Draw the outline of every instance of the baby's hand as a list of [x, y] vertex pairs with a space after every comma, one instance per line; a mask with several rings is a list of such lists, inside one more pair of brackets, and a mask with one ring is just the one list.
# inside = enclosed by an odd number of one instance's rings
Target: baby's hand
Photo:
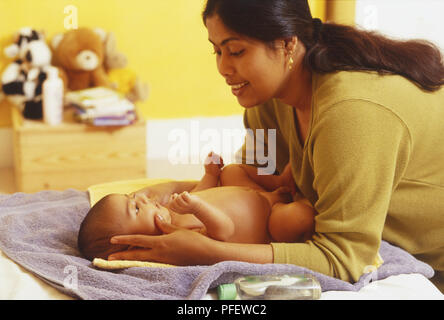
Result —
[[205, 160], [204, 165], [205, 169], [205, 173], [208, 174], [218, 177], [219, 177], [221, 172], [224, 165], [222, 157], [221, 157], [217, 154], [213, 152], [210, 152]]
[[189, 213], [193, 213], [196, 208], [198, 204], [198, 200], [196, 196], [190, 194], [186, 191], [183, 192], [179, 194], [175, 193], [171, 195], [170, 200], [168, 204], [168, 207], [172, 210], [178, 213], [184, 214]]

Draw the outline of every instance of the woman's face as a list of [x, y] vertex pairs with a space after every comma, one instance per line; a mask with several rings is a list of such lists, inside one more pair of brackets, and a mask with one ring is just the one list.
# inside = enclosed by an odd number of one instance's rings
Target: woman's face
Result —
[[209, 41], [213, 44], [216, 57], [218, 70], [224, 78], [241, 105], [246, 108], [252, 107], [265, 102], [272, 98], [279, 97], [281, 91], [284, 86], [287, 75], [286, 60], [283, 49], [273, 49], [263, 42], [245, 37], [233, 32], [225, 26], [217, 14], [207, 18], [206, 25], [209, 36]]

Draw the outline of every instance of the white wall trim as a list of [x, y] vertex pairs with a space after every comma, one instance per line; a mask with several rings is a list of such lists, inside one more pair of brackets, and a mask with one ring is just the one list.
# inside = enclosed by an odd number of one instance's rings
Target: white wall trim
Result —
[[186, 179], [200, 179], [204, 173], [203, 162], [209, 151], [213, 151], [219, 154], [223, 157], [225, 165], [235, 162], [235, 153], [242, 146], [245, 136], [245, 132], [242, 115], [233, 115], [235, 116], [212, 117], [202, 117], [175, 119], [157, 120], [147, 120], [147, 174], [148, 178]]

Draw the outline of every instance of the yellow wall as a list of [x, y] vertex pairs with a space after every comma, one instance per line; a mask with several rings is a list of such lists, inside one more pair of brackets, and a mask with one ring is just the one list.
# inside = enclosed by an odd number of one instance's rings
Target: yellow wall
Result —
[[[198, 116], [215, 116], [239, 114], [243, 111], [217, 71], [215, 61], [210, 44], [207, 40], [207, 33], [200, 17], [205, 0], [37, 0], [0, 0], [0, 50], [11, 43], [13, 33], [23, 26], [28, 26], [45, 30], [47, 36], [50, 40], [54, 34], [65, 31], [64, 23], [69, 14], [64, 12], [65, 6], [74, 5], [77, 9], [79, 26], [100, 27], [115, 33], [119, 50], [128, 55], [129, 67], [135, 70], [142, 80], [150, 85], [150, 95], [148, 100], [140, 105], [144, 115], [148, 118], [174, 118]], [[314, 16], [325, 18], [328, 0], [309, 0]], [[4, 101], [0, 106], [0, 126], [10, 126], [9, 107]], [[0, 70], [9, 62], [0, 51]]]
[[332, 1], [327, 1], [327, 5], [326, 20], [341, 24], [351, 25], [355, 25], [356, 0], [336, 0]]
[[[10, 41], [12, 33], [21, 27], [28, 25], [45, 30], [50, 39], [57, 32], [64, 32], [64, 21], [67, 16], [64, 12], [65, 6], [72, 4], [78, 8], [78, 26], [99, 27], [115, 32], [118, 48], [128, 56], [129, 64], [150, 87], [150, 98], [141, 107], [145, 115], [150, 118], [226, 115], [242, 112], [240, 108], [221, 77], [217, 74], [214, 58], [210, 44], [207, 40], [207, 34], [200, 17], [204, 0], [170, 0], [166, 1], [140, 0], [38, 0], [1, 0], [0, 5], [0, 44], [4, 45]], [[3, 110], [0, 115], [4, 124], [7, 116]], [[7, 109], [3, 104], [0, 108]]]
[[313, 17], [317, 17], [320, 18], [324, 21], [328, 21], [337, 23], [341, 24], [354, 25], [355, 23], [355, 14], [356, 0], [308, 0], [310, 5]]
[[327, 2], [332, 1], [330, 0], [308, 0], [308, 4], [309, 3], [312, 15], [315, 18], [319, 18], [323, 20], [325, 19], [327, 11]]

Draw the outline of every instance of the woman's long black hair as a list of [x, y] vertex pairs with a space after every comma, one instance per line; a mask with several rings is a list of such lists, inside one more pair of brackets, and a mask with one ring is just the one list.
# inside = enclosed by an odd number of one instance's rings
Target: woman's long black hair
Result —
[[444, 64], [442, 55], [438, 47], [432, 43], [424, 40], [410, 40], [404, 41], [391, 39], [375, 32], [361, 30], [355, 27], [330, 23], [322, 23], [318, 18], [313, 20], [307, 0], [207, 0], [203, 15], [204, 24], [208, 17], [217, 14], [228, 28], [237, 33], [268, 43], [281, 39], [297, 36], [306, 48], [305, 64], [311, 70], [318, 73], [328, 73], [343, 70], [375, 71], [381, 74], [398, 74], [414, 82], [426, 91], [434, 91], [440, 88], [444, 83]]

